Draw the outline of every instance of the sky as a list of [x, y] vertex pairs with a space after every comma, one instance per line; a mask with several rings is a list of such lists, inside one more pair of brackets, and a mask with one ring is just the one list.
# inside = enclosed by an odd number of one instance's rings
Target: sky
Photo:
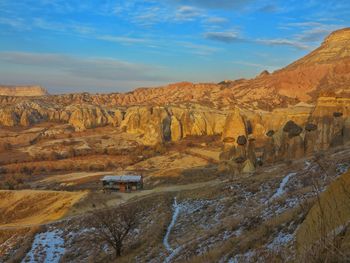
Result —
[[89, 92], [96, 93], [129, 91], [138, 87], [160, 86], [169, 83], [184, 81], [199, 82], [217, 82], [228, 79], [251, 78], [266, 69], [271, 72], [285, 66], [319, 46], [330, 32], [350, 25], [350, 1], [345, 0], [170, 0], [8, 0], [0, 0], [0, 84], [17, 85], [35, 84], [44, 86], [51, 93]]

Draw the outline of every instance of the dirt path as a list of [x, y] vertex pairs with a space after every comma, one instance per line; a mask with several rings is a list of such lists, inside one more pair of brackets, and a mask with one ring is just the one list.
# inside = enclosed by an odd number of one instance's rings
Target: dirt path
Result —
[[[136, 200], [144, 198], [149, 196], [153, 194], [155, 194], [167, 192], [175, 192], [182, 191], [191, 190], [208, 186], [214, 186], [224, 182], [224, 181], [215, 179], [217, 180], [214, 180], [203, 182], [189, 184], [181, 185], [162, 186], [153, 188], [154, 189], [150, 189], [139, 191], [128, 193], [116, 193], [118, 195], [114, 198], [112, 198], [106, 202], [107, 207], [111, 207], [120, 205], [121, 204], [125, 203], [131, 200]], [[87, 211], [83, 210], [73, 214], [74, 215], [80, 215]], [[111, 193], [112, 196], [114, 193]]]
[[[220, 180], [211, 180], [211, 181], [181, 185], [164, 186], [158, 187], [152, 189], [129, 193], [118, 193], [116, 197], [111, 199], [106, 202], [107, 207], [114, 207], [132, 200], [135, 201], [143, 198], [148, 197], [153, 194], [168, 192], [176, 192], [180, 191], [191, 190], [208, 186], [214, 186], [224, 182]], [[44, 223], [40, 224], [24, 224], [16, 226], [6, 226], [0, 227], [0, 231], [3, 230], [8, 230], [22, 228], [27, 227], [31, 227], [54, 224], [61, 221], [70, 219], [81, 216], [91, 210], [80, 209], [74, 213], [68, 213], [68, 216], [64, 216], [63, 218], [49, 222]]]

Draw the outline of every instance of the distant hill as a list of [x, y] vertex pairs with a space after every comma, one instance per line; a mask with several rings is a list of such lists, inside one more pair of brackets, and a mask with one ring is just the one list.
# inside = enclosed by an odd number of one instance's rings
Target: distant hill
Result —
[[0, 85], [0, 96], [23, 96], [27, 97], [36, 96], [41, 96], [48, 95], [48, 94], [47, 90], [42, 87], [37, 85], [33, 86], [16, 86]]

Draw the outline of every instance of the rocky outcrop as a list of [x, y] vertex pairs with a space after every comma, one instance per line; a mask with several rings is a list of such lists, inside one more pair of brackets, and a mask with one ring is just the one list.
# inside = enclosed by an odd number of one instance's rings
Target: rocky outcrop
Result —
[[246, 126], [243, 118], [239, 109], [237, 107], [233, 112], [229, 113], [226, 119], [224, 127], [222, 133], [222, 138], [223, 142], [230, 145], [231, 146], [235, 146], [237, 145], [237, 141], [240, 136], [242, 136], [246, 137], [247, 135]]
[[350, 103], [350, 98], [338, 98], [334, 96], [330, 97], [326, 97], [322, 96], [318, 100], [314, 111], [311, 117], [311, 121], [317, 125], [318, 129], [318, 134], [316, 143], [319, 147], [319, 149], [326, 149], [331, 146], [335, 146], [343, 144], [344, 136], [344, 129], [346, 130], [345, 124], [346, 120], [350, 117], [350, 111], [349, 107]]
[[170, 130], [171, 118], [166, 109], [161, 107], [134, 107], [127, 109], [124, 120], [121, 123], [122, 128], [129, 133], [138, 134], [142, 134], [142, 140], [144, 144], [149, 145], [155, 144], [159, 142], [168, 141], [171, 139], [171, 128]]
[[102, 127], [107, 125], [120, 126], [122, 122], [123, 118], [123, 114], [121, 110], [117, 109], [112, 109], [108, 110], [103, 108], [94, 106], [89, 106], [79, 107], [75, 106], [77, 107], [72, 107], [68, 108], [64, 111], [60, 112], [59, 116], [57, 116], [59, 121], [66, 121], [68, 118], [68, 123], [74, 127], [76, 131], [83, 131], [90, 128]]
[[4, 126], [14, 126], [18, 125], [19, 121], [19, 116], [10, 108], [2, 108], [4, 109], [0, 109], [0, 124]]
[[0, 85], [0, 96], [17, 96], [22, 97], [20, 96], [29, 97], [40, 96], [44, 96], [48, 94], [46, 90], [40, 86], [8, 86]]
[[132, 107], [128, 109], [125, 114], [125, 117], [121, 124], [122, 128], [127, 132], [142, 135], [142, 141], [146, 144], [153, 144], [166, 141], [178, 141], [187, 136], [197, 136], [221, 134], [224, 124], [226, 116], [222, 113], [203, 108], [190, 108], [190, 109], [179, 107], [145, 107]]
[[267, 162], [272, 162], [278, 160], [295, 159], [314, 154], [315, 152], [342, 145], [350, 141], [349, 130], [350, 123], [349, 114], [350, 99], [346, 98], [339, 98], [332, 96], [334, 97], [320, 97], [314, 109], [310, 115], [307, 122], [299, 125], [292, 120], [285, 123], [282, 129], [280, 129], [276, 132], [270, 130], [267, 134], [266, 143], [264, 146], [264, 160]]

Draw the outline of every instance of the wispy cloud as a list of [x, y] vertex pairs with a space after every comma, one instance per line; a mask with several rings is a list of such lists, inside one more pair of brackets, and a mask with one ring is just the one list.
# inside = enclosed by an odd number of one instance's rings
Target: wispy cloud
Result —
[[321, 40], [322, 40], [333, 31], [336, 29], [326, 28], [314, 28], [312, 29], [306, 30], [297, 36], [298, 39], [303, 42], [317, 42]]
[[73, 32], [71, 31], [81, 34], [90, 34], [95, 32], [94, 28], [80, 23], [69, 21], [64, 23], [60, 22], [52, 22], [45, 20], [47, 19], [39, 18], [33, 18], [31, 22], [30, 22], [32, 26], [33, 27], [46, 30], [64, 32]]
[[282, 25], [281, 24], [281, 28], [287, 30], [291, 30], [295, 31], [296, 30], [299, 32], [291, 36], [291, 38], [295, 43], [305, 45], [309, 45], [312, 43], [317, 43], [321, 41], [328, 35], [335, 30], [343, 27], [345, 25], [328, 23], [329, 24], [322, 23], [318, 21], [302, 21], [298, 22], [287, 23]]
[[245, 38], [239, 35], [239, 33], [235, 31], [226, 31], [224, 32], [208, 32], [204, 34], [205, 38], [210, 40], [217, 41], [229, 44], [234, 43], [238, 43], [242, 42], [262, 44], [262, 45], [277, 46], [289, 46], [297, 49], [304, 50], [311, 50], [312, 46], [309, 45], [301, 40], [300, 37], [296, 37], [296, 39], [286, 39], [282, 38], [270, 39], [257, 39]]
[[205, 8], [216, 9], [225, 9], [242, 8], [250, 4], [255, 2], [257, 0], [214, 0], [216, 1], [210, 0], [167, 0], [169, 1], [181, 3], [186, 3], [184, 4], [191, 5]]
[[31, 26], [26, 23], [24, 19], [20, 18], [12, 17], [0, 17], [0, 24], [8, 26], [12, 28], [14, 28], [18, 30], [27, 30], [31, 29]]
[[259, 9], [258, 10], [258, 11], [266, 13], [276, 13], [282, 10], [281, 9], [279, 6], [278, 6], [274, 4], [268, 4], [263, 6]]
[[288, 46], [299, 49], [304, 50], [312, 50], [312, 47], [306, 44], [301, 42], [288, 39], [257, 39], [256, 42], [261, 44], [273, 46]]
[[204, 34], [204, 37], [207, 39], [222, 42], [226, 43], [230, 43], [239, 41], [243, 41], [242, 40], [238, 35], [237, 32], [229, 31], [225, 32], [208, 32]]
[[190, 51], [190, 53], [202, 56], [207, 56], [218, 52], [220, 49], [215, 47], [189, 42], [181, 41], [183, 42], [177, 42], [177, 44], [181, 47], [186, 49]]
[[0, 24], [6, 25], [14, 29], [21, 31], [29, 31], [35, 29], [47, 30], [57, 32], [71, 32], [78, 33], [82, 35], [91, 34], [95, 32], [95, 28], [76, 22], [71, 21], [61, 22], [55, 22], [49, 21], [43, 18], [38, 17], [30, 18], [22, 18], [4, 17], [0, 17]]
[[200, 9], [190, 6], [181, 6], [177, 8], [175, 15], [175, 19], [179, 21], [193, 21], [193, 20], [203, 16], [204, 15], [202, 11]]
[[212, 17], [208, 17], [205, 21], [205, 22], [215, 24], [224, 24], [229, 22], [229, 20], [227, 18], [214, 16]]
[[84, 58], [80, 57], [58, 54], [29, 53], [23, 52], [0, 52], [0, 62], [5, 62], [9, 64], [13, 64], [32, 67], [50, 69], [61, 72], [80, 77], [104, 80], [164, 80], [164, 77], [160, 77], [157, 73], [163, 69], [157, 66], [132, 63], [120, 60], [107, 58], [85, 57]]
[[149, 43], [150, 41], [150, 40], [143, 38], [137, 38], [121, 36], [117, 36], [106, 35], [102, 36], [97, 36], [96, 38], [100, 40], [104, 40], [106, 41], [113, 42], [121, 44], [140, 44]]
[[234, 61], [232, 63], [249, 67], [251, 67], [255, 69], [264, 70], [269, 70], [267, 71], [272, 72], [280, 68], [281, 68], [282, 65], [277, 65], [275, 66], [263, 64], [251, 62], [243, 61]]

